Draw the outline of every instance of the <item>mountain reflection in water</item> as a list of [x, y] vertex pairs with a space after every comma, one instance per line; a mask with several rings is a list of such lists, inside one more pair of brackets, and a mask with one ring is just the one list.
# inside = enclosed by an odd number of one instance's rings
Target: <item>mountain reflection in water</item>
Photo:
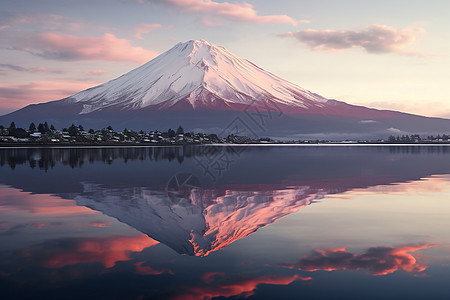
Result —
[[113, 217], [125, 223], [155, 239], [167, 245], [179, 253], [200, 256], [208, 255], [212, 251], [220, 249], [237, 240], [245, 237], [262, 227], [275, 222], [279, 219], [297, 211], [322, 195], [307, 187], [292, 187], [288, 189], [270, 190], [233, 190], [203, 189], [193, 188], [188, 198], [174, 197], [168, 197], [164, 191], [154, 191], [144, 188], [105, 188], [99, 185], [87, 183], [83, 183], [83, 192], [73, 197], [79, 205], [85, 206]]
[[[4, 150], [0, 151], [0, 166], [8, 164], [12, 170], [21, 165], [29, 165], [32, 170], [37, 166], [49, 174], [48, 169], [61, 167], [82, 168], [88, 163], [101, 170], [119, 161], [120, 173], [110, 182], [105, 174], [78, 181], [73, 191], [67, 190], [60, 193], [54, 190], [59, 186], [69, 186], [74, 185], [73, 178], [49, 176], [54, 184], [39, 184], [37, 178], [30, 182], [19, 182], [24, 189], [36, 194], [35, 187], [48, 189], [46, 193], [59, 195], [66, 199], [74, 199], [77, 204], [103, 213], [129, 225], [152, 238], [165, 244], [181, 254], [203, 256], [220, 249], [276, 221], [329, 194], [341, 193], [356, 187], [365, 187], [406, 181], [441, 172], [447, 168], [442, 164], [439, 156], [449, 154], [448, 147], [380, 147], [362, 149], [349, 147], [320, 148], [326, 155], [316, 156], [316, 148], [255, 147], [257, 148], [189, 146], [183, 147], [108, 148], [33, 148]], [[196, 164], [193, 158], [209, 155], [219, 155], [223, 152], [238, 153], [241, 148], [244, 156], [241, 161], [237, 161], [218, 183], [210, 183]], [[162, 178], [159, 161], [174, 162], [179, 166], [174, 172], [181, 170], [203, 179], [204, 187], [191, 187], [186, 190], [170, 192], [167, 186], [170, 176]], [[410, 173], [404, 163], [409, 164], [411, 154], [415, 159], [415, 166], [420, 165], [422, 159], [426, 169], [413, 169], [421, 175]], [[280, 155], [269, 161], [264, 159], [272, 152]], [[437, 156], [438, 160], [430, 160], [429, 153]], [[294, 160], [285, 160], [283, 154], [289, 155]], [[253, 168], [248, 168], [245, 164], [249, 159]], [[265, 167], [268, 172], [258, 172]], [[361, 155], [371, 154], [370, 159]], [[144, 167], [149, 162], [154, 164]], [[91, 172], [97, 171], [89, 168]]]
[[[448, 263], [448, 246], [447, 219], [450, 172], [448, 147], [200, 147], [177, 147], [42, 149], [0, 149], [0, 240], [0, 287], [13, 286], [11, 295], [27, 298], [26, 290], [17, 288], [21, 283], [44, 295], [64, 287], [72, 291], [73, 298], [85, 296], [83, 292], [90, 283], [93, 290], [113, 278], [122, 284], [101, 288], [102, 296], [131, 298], [182, 299], [210, 299], [216, 297], [242, 297], [272, 299], [281, 291], [286, 298], [295, 298], [301, 290], [307, 297], [328, 298], [332, 295], [322, 292], [321, 285], [333, 286], [344, 279], [360, 283], [354, 290], [354, 298], [361, 298], [375, 283], [363, 276], [388, 277], [395, 272], [399, 291], [402, 283], [412, 282], [403, 275], [425, 280], [429, 273], [433, 280], [450, 276], [432, 274]], [[199, 163], [226, 154], [234, 160], [228, 167], [213, 179]], [[433, 282], [422, 281], [416, 284], [429, 292]], [[448, 295], [436, 288], [432, 293], [436, 296]], [[54, 298], [62, 294], [55, 291]]]

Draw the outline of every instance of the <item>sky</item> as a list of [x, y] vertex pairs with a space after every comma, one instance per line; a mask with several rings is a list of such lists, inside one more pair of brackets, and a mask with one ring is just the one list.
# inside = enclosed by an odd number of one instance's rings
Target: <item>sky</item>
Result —
[[194, 39], [205, 39], [251, 61], [262, 68], [324, 97], [380, 109], [390, 109], [429, 116], [450, 118], [450, 0], [380, 0], [376, 1], [336, 0], [247, 0], [188, 0], [0, 0], [0, 115], [19, 109], [29, 104], [61, 99], [119, 76], [150, 60], [178, 43]]

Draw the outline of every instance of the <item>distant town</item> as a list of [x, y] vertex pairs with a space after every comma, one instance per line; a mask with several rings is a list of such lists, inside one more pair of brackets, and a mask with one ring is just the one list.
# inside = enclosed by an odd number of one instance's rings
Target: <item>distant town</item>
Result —
[[23, 128], [17, 127], [13, 121], [8, 128], [0, 124], [0, 146], [23, 145], [135, 145], [184, 145], [207, 144], [450, 144], [450, 136], [446, 134], [432, 136], [422, 137], [418, 135], [391, 135], [387, 139], [369, 140], [343, 140], [337, 141], [312, 139], [314, 140], [276, 140], [269, 138], [253, 138], [231, 134], [224, 137], [213, 134], [186, 132], [181, 125], [175, 130], [170, 128], [166, 131], [151, 130], [147, 132], [143, 130], [137, 131], [129, 130], [125, 128], [121, 131], [114, 130], [111, 126], [98, 130], [90, 129], [86, 130], [82, 125], [72, 125], [66, 128], [58, 129], [46, 122], [37, 124], [31, 123], [28, 128]]

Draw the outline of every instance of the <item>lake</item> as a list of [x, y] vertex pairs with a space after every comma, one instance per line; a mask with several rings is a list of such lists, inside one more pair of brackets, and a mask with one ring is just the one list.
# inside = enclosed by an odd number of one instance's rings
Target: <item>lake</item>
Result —
[[66, 148], [0, 148], [0, 289], [4, 299], [243, 299], [450, 299], [450, 146], [185, 146], [180, 147]]

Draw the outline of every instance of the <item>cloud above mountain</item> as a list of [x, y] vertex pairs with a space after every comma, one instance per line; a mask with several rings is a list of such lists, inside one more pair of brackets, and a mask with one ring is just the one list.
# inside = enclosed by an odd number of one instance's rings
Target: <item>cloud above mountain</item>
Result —
[[420, 54], [406, 48], [414, 43], [419, 36], [424, 33], [424, 29], [417, 27], [407, 27], [400, 30], [390, 26], [374, 24], [359, 30], [319, 30], [309, 29], [285, 33], [278, 36], [284, 37], [292, 37], [314, 50], [326, 50], [337, 51], [354, 48], [362, 48], [372, 54], [390, 53], [413, 54]]
[[135, 32], [134, 37], [137, 39], [145, 39], [141, 36], [144, 34], [147, 34], [151, 32], [152, 31], [163, 28], [164, 27], [160, 24], [140, 24], [135, 28]]
[[3, 75], [4, 70], [7, 70], [19, 72], [40, 73], [59, 74], [63, 74], [64, 72], [65, 71], [55, 69], [51, 69], [43, 67], [24, 67], [19, 65], [9, 64], [0, 64], [0, 75]]
[[0, 30], [5, 29], [16, 29], [31, 28], [33, 29], [40, 28], [44, 30], [61, 31], [67, 32], [68, 31], [80, 31], [84, 26], [85, 28], [87, 22], [79, 20], [75, 20], [69, 17], [61, 15], [55, 14], [16, 14], [4, 12], [0, 12]]
[[264, 24], [288, 24], [294, 26], [309, 21], [303, 20], [297, 20], [287, 15], [259, 15], [252, 4], [244, 2], [218, 2], [210, 0], [135, 0], [134, 2], [142, 3], [146, 2], [155, 3], [160, 3], [184, 11], [182, 12], [196, 13], [205, 16], [214, 16], [229, 20]]
[[67, 34], [63, 34], [46, 32], [32, 36], [18, 38], [12, 41], [15, 49], [24, 51], [37, 56], [47, 59], [66, 61], [95, 60], [112, 61], [125, 61], [130, 62], [143, 63], [155, 57], [157, 53], [151, 50], [132, 45], [130, 40], [126, 39], [118, 38], [113, 34], [107, 33], [100, 37], [94, 36], [78, 36]]

